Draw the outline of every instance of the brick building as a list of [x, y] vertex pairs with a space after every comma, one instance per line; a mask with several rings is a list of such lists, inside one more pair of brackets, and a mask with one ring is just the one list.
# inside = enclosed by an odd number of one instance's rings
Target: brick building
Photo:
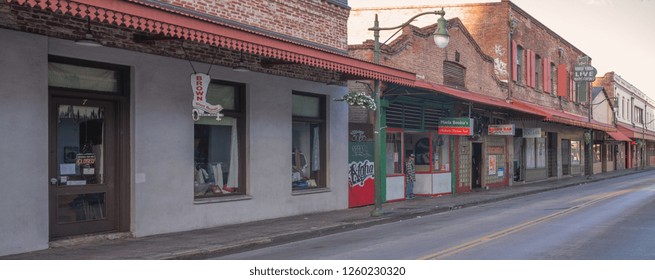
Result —
[[[590, 112], [591, 83], [573, 81], [574, 66], [581, 63], [591, 63], [591, 58], [510, 1], [503, 0], [499, 2], [455, 5], [443, 5], [451, 26], [462, 25], [467, 32], [461, 32], [463, 38], [467, 33], [474, 43], [453, 36], [453, 42], [461, 42], [447, 47], [442, 53], [422, 48], [421, 44], [402, 43], [409, 32], [405, 31], [381, 51], [388, 57], [381, 63], [418, 73], [417, 80], [423, 79], [427, 82], [446, 86], [436, 95], [443, 94], [447, 89], [462, 87], [451, 80], [444, 79], [449, 71], [444, 71], [444, 65], [455, 60], [458, 54], [466, 74], [464, 90], [477, 96], [487, 96], [505, 101], [509, 106], [498, 106], [494, 117], [480, 112], [482, 137], [490, 124], [511, 124], [517, 129], [515, 135], [507, 140], [511, 142], [506, 150], [506, 166], [502, 173], [515, 181], [529, 181], [573, 175], [583, 175], [591, 172], [591, 156], [593, 148], [608, 138], [616, 140], [612, 134], [617, 131], [613, 124], [591, 120]], [[423, 5], [376, 8], [360, 8], [352, 10], [349, 20], [349, 44], [353, 45], [351, 52], [357, 55], [359, 44], [371, 37], [362, 26], [368, 26], [377, 13], [386, 26], [395, 26], [421, 12], [441, 9], [442, 5]], [[489, 165], [494, 154], [488, 152], [486, 146], [504, 146], [473, 137], [467, 146], [457, 151], [469, 154], [480, 153], [483, 164], [481, 168], [489, 175], [494, 175]], [[457, 189], [462, 191], [475, 187], [475, 182], [462, 182], [467, 178], [460, 175], [470, 171], [458, 171]], [[490, 176], [482, 176], [482, 186], [508, 185], [512, 182], [498, 184]], [[429, 19], [424, 17], [412, 23], [429, 29]], [[515, 116], [516, 111], [527, 110], [534, 114], [528, 116]], [[484, 101], [471, 98], [473, 106], [486, 104]], [[402, 49], [406, 56], [385, 54]], [[461, 43], [473, 44], [479, 47], [462, 48]], [[390, 37], [393, 31], [389, 31], [380, 38]], [[465, 60], [475, 58], [474, 63]], [[471, 115], [475, 117], [475, 109]]]

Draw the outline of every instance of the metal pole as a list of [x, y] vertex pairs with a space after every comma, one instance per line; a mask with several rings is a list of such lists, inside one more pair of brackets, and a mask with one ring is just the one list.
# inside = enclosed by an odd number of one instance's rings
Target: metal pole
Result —
[[[383, 198], [382, 195], [382, 182], [383, 178], [382, 165], [382, 152], [381, 125], [381, 97], [380, 80], [376, 79], [374, 81], [374, 99], [376, 107], [374, 125], [374, 202], [375, 206], [371, 214], [373, 216], [379, 216], [383, 214], [382, 207]], [[379, 25], [378, 16], [376, 13], [374, 24], [374, 63], [379, 64], [380, 49], [379, 34]]]

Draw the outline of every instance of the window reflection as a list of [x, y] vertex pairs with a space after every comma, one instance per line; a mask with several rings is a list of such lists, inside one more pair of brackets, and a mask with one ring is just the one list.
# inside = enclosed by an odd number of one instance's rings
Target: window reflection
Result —
[[57, 151], [58, 155], [57, 160], [58, 172], [60, 185], [77, 185], [102, 184], [104, 175], [103, 162], [104, 147], [103, 143], [105, 124], [104, 108], [87, 106], [61, 105], [58, 108], [57, 131]]

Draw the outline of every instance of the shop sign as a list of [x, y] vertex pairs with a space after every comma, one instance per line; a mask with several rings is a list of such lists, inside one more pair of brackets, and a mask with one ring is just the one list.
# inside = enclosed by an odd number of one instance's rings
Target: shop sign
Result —
[[591, 82], [595, 81], [596, 77], [597, 71], [593, 66], [589, 65], [581, 64], [579, 64], [574, 66], [573, 78], [574, 82]]
[[541, 136], [541, 128], [523, 128], [523, 138], [540, 138]]
[[76, 165], [80, 166], [83, 165], [91, 165], [95, 164], [96, 160], [96, 158], [95, 154], [91, 153], [86, 153], [82, 154], [77, 154], [76, 159]]
[[515, 125], [513, 124], [502, 124], [500, 125], [489, 125], [488, 128], [488, 135], [499, 136], [513, 136], [515, 133]]
[[443, 135], [466, 135], [468, 136], [473, 135], [473, 127], [474, 121], [470, 118], [441, 118], [439, 121], [438, 134]]
[[209, 104], [207, 101], [207, 93], [208, 89], [211, 79], [209, 75], [201, 73], [193, 73], [190, 79], [192, 88], [194, 95], [192, 103], [193, 107], [192, 113], [192, 117], [194, 121], [198, 121], [201, 116], [215, 116], [216, 120], [220, 121], [222, 116], [225, 116], [219, 112], [224, 108], [220, 105]]

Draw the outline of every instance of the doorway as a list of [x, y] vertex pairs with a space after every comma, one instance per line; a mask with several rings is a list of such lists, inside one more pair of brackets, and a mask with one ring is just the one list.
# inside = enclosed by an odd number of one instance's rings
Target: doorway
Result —
[[49, 151], [49, 196], [50, 236], [54, 239], [67, 236], [114, 231], [118, 229], [118, 188], [122, 175], [118, 164], [117, 111], [115, 102], [80, 98], [53, 97], [51, 101]]
[[557, 162], [557, 149], [558, 137], [557, 133], [548, 132], [547, 146], [548, 168], [548, 177], [558, 177]]
[[561, 142], [561, 146], [562, 168], [562, 175], [570, 175], [571, 173], [571, 141], [568, 139], [562, 139]]
[[472, 184], [472, 189], [480, 189], [482, 186], [482, 143], [472, 143], [472, 172], [471, 176]]

